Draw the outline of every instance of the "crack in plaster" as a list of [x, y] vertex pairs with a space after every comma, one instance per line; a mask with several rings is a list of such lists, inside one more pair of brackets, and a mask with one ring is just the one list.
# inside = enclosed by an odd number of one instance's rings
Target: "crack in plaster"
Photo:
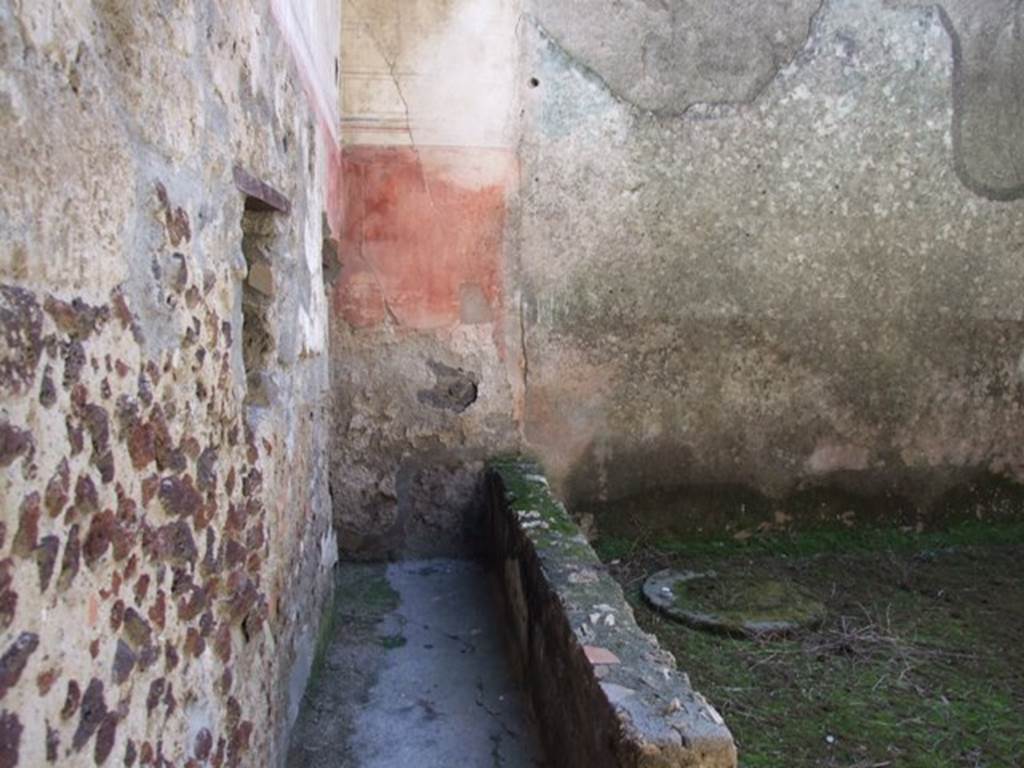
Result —
[[366, 29], [368, 35], [387, 65], [389, 74], [399, 99], [402, 103], [405, 116], [405, 128], [410, 142], [410, 146], [417, 159], [417, 164], [422, 185], [433, 210], [437, 213], [437, 206], [424, 170], [421, 152], [414, 133], [410, 107], [397, 73], [397, 54], [389, 56], [384, 47], [372, 32], [367, 24]]

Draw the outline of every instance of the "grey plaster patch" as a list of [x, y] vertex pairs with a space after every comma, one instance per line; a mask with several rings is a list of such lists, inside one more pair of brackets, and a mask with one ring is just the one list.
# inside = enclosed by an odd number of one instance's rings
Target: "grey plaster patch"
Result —
[[632, 0], [611, 5], [600, 0], [576, 2], [537, 2], [534, 9], [536, 21], [565, 52], [601, 80], [619, 98], [642, 109], [664, 114], [680, 114], [696, 103], [748, 102], [755, 98], [781, 67], [790, 62], [806, 41], [822, 0], [745, 0], [725, 5], [694, 0]]
[[[662, 116], [681, 116], [695, 106], [749, 104], [758, 98], [782, 69], [798, 61], [802, 50], [812, 48], [816, 20], [830, 6], [843, 6], [842, 0], [776, 0], [770, 4], [753, 0], [725, 5], [689, 0], [631, 0], [609, 8], [598, 0], [573, 3], [538, 3], [532, 18], [542, 34], [582, 71], [602, 84], [614, 98], [628, 105]], [[915, 0], [885, 0], [890, 8], [936, 9], [951, 40], [954, 166], [962, 182], [975, 193], [993, 200], [1014, 200], [1024, 196], [1024, 3], [1019, 0], [947, 0], [938, 4]], [[837, 39], [852, 67], [856, 65], [856, 36], [841, 33]], [[535, 88], [548, 80], [537, 76], [530, 82]]]
[[[963, 183], [974, 192], [990, 199], [1008, 201], [1024, 198], [1024, 2], [1020, 0], [946, 0], [936, 6], [951, 40], [954, 66], [952, 89], [954, 109], [953, 130], [956, 170]], [[909, 0], [891, 0], [896, 5], [919, 5]]]

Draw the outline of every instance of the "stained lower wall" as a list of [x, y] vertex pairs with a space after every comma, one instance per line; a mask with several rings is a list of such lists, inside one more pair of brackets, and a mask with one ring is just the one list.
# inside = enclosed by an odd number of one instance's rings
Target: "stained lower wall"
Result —
[[[336, 555], [327, 484], [326, 300], [321, 269], [331, 136], [309, 94], [315, 76], [300, 70], [268, 3], [197, 2], [0, 3], [0, 168], [0, 553], [0, 765], [276, 765], [283, 758], [287, 729], [297, 712]], [[236, 166], [280, 193], [288, 211], [262, 214], [258, 238], [243, 247], [243, 206]], [[243, 352], [255, 329], [244, 310], [254, 289], [265, 332], [257, 371]]]

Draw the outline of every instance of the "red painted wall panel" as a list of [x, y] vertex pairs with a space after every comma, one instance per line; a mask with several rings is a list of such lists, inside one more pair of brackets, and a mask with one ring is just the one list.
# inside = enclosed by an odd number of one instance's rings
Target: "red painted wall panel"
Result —
[[503, 248], [507, 187], [515, 172], [510, 151], [480, 148], [348, 146], [341, 153], [342, 273], [335, 289], [334, 308], [341, 318], [354, 327], [370, 327], [388, 320], [409, 329], [429, 329], [484, 322], [500, 316], [502, 301]]

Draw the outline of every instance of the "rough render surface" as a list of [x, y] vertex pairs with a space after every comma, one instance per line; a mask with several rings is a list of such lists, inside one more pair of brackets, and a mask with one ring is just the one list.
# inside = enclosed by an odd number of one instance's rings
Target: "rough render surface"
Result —
[[399, 554], [463, 554], [479, 546], [479, 479], [483, 459], [493, 451], [508, 450], [516, 445], [516, 427], [508, 411], [509, 389], [497, 372], [504, 371], [491, 340], [489, 327], [462, 327], [419, 335], [392, 328], [372, 333], [351, 330], [335, 320], [331, 341], [345, 347], [347, 359], [333, 359], [336, 432], [345, 436], [332, 449], [332, 492], [342, 550], [368, 558]]
[[[184, 2], [0, 3], [0, 168], [0, 558], [0, 765], [275, 765], [283, 758], [286, 729], [297, 713], [335, 554], [326, 476], [326, 300], [320, 271], [325, 154], [299, 75], [265, 3]], [[247, 408], [243, 352], [243, 197], [232, 180], [236, 162], [290, 198], [291, 213], [266, 224], [275, 294], [264, 309], [271, 336], [262, 376], [269, 393], [262, 408]]]
[[[695, 3], [621, 3], [617, 23], [569, 3], [537, 4], [524, 26], [526, 74], [535, 85], [526, 96], [519, 191], [512, 216], [519, 243], [511, 278], [524, 296], [525, 433], [574, 501], [604, 501], [698, 484], [741, 486], [776, 499], [818, 485], [863, 494], [895, 493], [921, 510], [953, 484], [988, 474], [1019, 480], [1022, 468], [1022, 261], [1024, 218], [1021, 197], [1021, 3], [990, 2], [936, 6], [863, 0], [828, 0], [820, 6], [779, 2], [785, 14], [747, 12], [763, 3], [740, 3], [736, 16]], [[672, 33], [695, 41], [692, 54], [662, 60], [639, 78], [646, 29], [652, 46]], [[781, 520], [800, 512], [782, 507]]]
[[[785, 0], [721, 4], [675, 0], [544, 2], [418, 0], [409, 4], [353, 2], [345, 21], [343, 134], [346, 138], [342, 278], [333, 291], [332, 336], [338, 412], [358, 438], [334, 449], [336, 515], [352, 548], [396, 552], [409, 534], [439, 543], [434, 527], [462, 523], [438, 509], [425, 530], [401, 510], [434, 508], [428, 493], [404, 501], [401, 478], [440, 457], [444, 470], [518, 443], [538, 453], [573, 503], [608, 502], [640, 494], [676, 515], [676, 488], [702, 486], [702, 515], [732, 515], [719, 490], [753, 500], [783, 522], [805, 514], [809, 503], [781, 501], [816, 488], [838, 490], [824, 516], [848, 514], [848, 504], [918, 516], [941, 505], [951, 486], [1021, 479], [1021, 277], [1024, 177], [1024, 4], [1020, 0], [926, 3], [909, 0]], [[457, 412], [425, 397], [437, 365], [464, 371], [478, 389], [481, 403]], [[447, 105], [443, 92], [475, 97]]]
[[[538, 4], [530, 21], [619, 100], [660, 115], [681, 115], [698, 105], [748, 103], [760, 96], [782, 68], [793, 63], [806, 46], [820, 15], [829, 10], [830, 0], [749, 0], [732, 4], [727, 8], [697, 0], [631, 0], [608, 7], [600, 0]], [[1024, 5], [1018, 0], [951, 0], [932, 4], [917, 0], [883, 0], [886, 8], [935, 10], [949, 35], [951, 47], [956, 168], [964, 184], [979, 194], [998, 199], [1016, 199], [1024, 195], [1024, 17]]]

